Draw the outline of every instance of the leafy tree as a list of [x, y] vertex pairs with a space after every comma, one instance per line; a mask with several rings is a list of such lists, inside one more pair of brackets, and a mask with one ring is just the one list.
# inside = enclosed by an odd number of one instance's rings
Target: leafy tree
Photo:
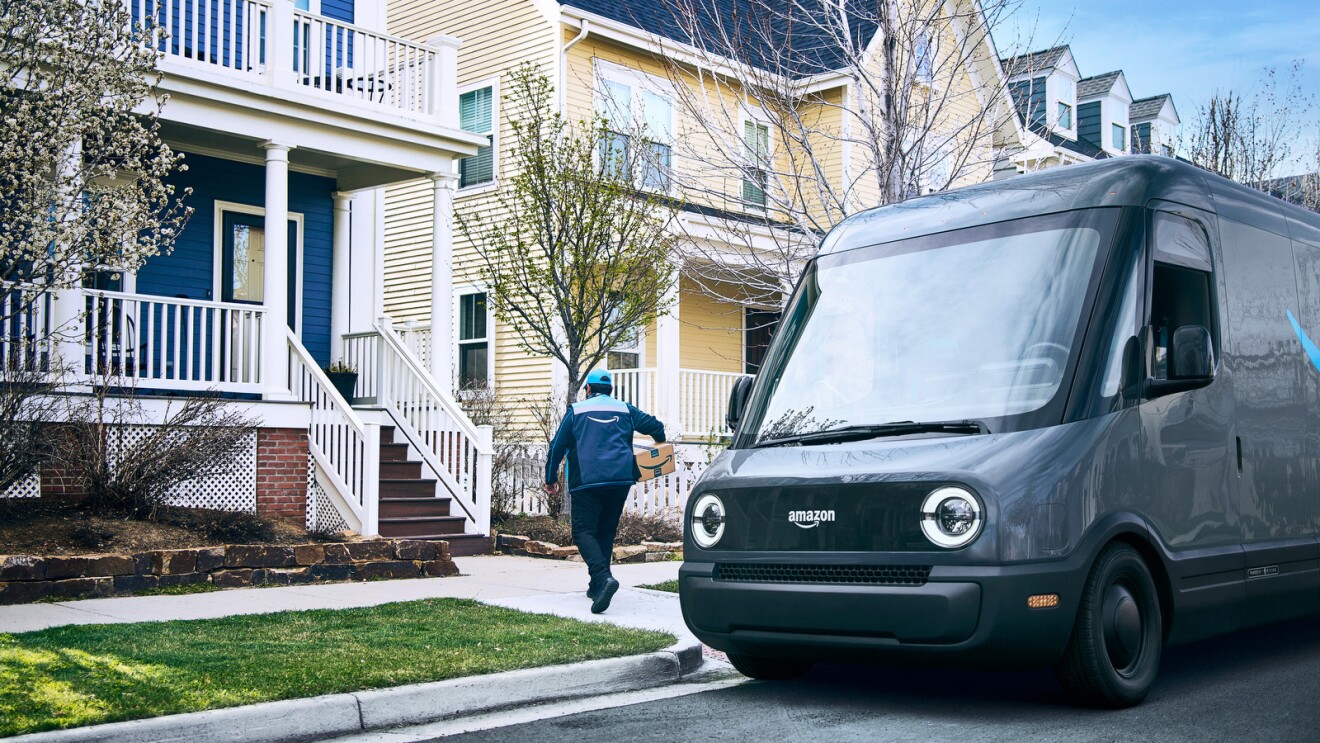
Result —
[[[182, 168], [181, 157], [160, 140], [156, 118], [164, 99], [157, 92], [156, 50], [138, 40], [161, 31], [133, 24], [129, 11], [119, 0], [33, 0], [0, 3], [0, 220], [0, 280], [4, 294], [0, 320], [24, 313], [51, 291], [78, 285], [85, 266], [135, 270], [149, 257], [170, 249], [189, 212], [166, 177]], [[38, 290], [15, 291], [11, 281], [37, 285]]]
[[664, 298], [677, 278], [669, 262], [675, 238], [669, 228], [678, 208], [666, 197], [639, 189], [639, 184], [657, 175], [642, 158], [632, 156], [624, 142], [643, 142], [640, 130], [622, 134], [604, 119], [572, 123], [552, 108], [552, 82], [529, 64], [510, 72], [510, 92], [505, 97], [511, 111], [513, 174], [487, 209], [457, 213], [456, 225], [481, 256], [481, 274], [497, 317], [512, 327], [525, 351], [557, 360], [566, 367], [570, 392], [579, 388], [587, 372], [601, 363], [609, 352], [667, 309]]

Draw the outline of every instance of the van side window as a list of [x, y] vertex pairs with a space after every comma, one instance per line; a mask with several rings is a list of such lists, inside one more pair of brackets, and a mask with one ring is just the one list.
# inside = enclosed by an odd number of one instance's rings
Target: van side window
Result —
[[1154, 260], [1150, 319], [1153, 353], [1150, 363], [1151, 376], [1158, 380], [1169, 380], [1169, 346], [1174, 332], [1180, 327], [1196, 325], [1206, 328], [1211, 334], [1213, 346], [1217, 351], [1219, 346], [1212, 299], [1212, 279], [1209, 241], [1203, 228], [1191, 220], [1169, 214], [1156, 212], [1152, 222], [1152, 253]]

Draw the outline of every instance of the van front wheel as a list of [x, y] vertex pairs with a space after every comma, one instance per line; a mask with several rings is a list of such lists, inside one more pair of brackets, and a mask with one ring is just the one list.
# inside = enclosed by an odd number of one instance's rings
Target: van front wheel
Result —
[[1158, 671], [1162, 647], [1162, 618], [1156, 587], [1147, 567], [1138, 553], [1126, 544], [1117, 543], [1109, 546], [1100, 554], [1086, 581], [1071, 638], [1063, 658], [1055, 667], [1056, 676], [1068, 694], [1081, 703], [1097, 707], [1120, 708], [1136, 705], [1146, 697]]
[[803, 675], [809, 671], [814, 664], [810, 661], [806, 660], [768, 657], [728, 652], [727, 657], [734, 668], [744, 675], [756, 680], [789, 680]]

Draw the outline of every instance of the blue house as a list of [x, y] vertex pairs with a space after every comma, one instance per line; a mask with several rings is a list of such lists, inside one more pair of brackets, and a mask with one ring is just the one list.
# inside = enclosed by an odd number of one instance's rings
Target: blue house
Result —
[[[107, 268], [76, 290], [61, 292], [45, 310], [44, 327], [83, 327], [51, 343], [83, 386], [113, 375], [119, 388], [131, 386], [149, 416], [166, 414], [170, 398], [201, 394], [230, 396], [261, 423], [251, 451], [234, 464], [233, 475], [180, 494], [180, 501], [302, 518], [318, 528], [345, 526], [367, 534], [449, 538], [457, 552], [483, 548], [489, 524], [490, 430], [474, 426], [455, 403], [447, 368], [427, 366], [382, 316], [384, 187], [430, 178], [435, 210], [431, 249], [437, 265], [450, 265], [452, 197], [457, 181], [456, 160], [475, 154], [486, 138], [461, 131], [456, 76], [458, 40], [448, 36], [412, 41], [384, 33], [385, 0], [123, 0], [160, 53], [161, 91], [169, 97], [159, 117], [161, 138], [185, 156], [186, 170], [176, 178], [194, 212], [171, 254], [153, 257], [134, 274]], [[322, 369], [339, 360], [357, 370], [357, 381], [339, 392]], [[291, 483], [286, 471], [300, 453], [307, 463], [302, 483]]]

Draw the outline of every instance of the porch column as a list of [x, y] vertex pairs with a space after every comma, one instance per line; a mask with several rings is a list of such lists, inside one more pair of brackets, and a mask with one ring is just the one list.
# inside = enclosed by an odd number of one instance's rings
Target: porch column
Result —
[[331, 326], [332, 361], [342, 358], [344, 353], [343, 335], [349, 331], [352, 274], [350, 264], [351, 226], [351, 206], [352, 194], [338, 191], [333, 193], [332, 287]]
[[669, 309], [656, 320], [656, 358], [655, 362], [657, 391], [656, 396], [658, 409], [650, 412], [660, 418], [666, 427], [666, 433], [671, 439], [675, 439], [688, 432], [682, 430], [681, 410], [682, 398], [680, 374], [680, 284], [681, 272], [676, 265], [671, 268], [674, 282], [661, 301], [669, 305]]
[[[86, 311], [84, 296], [81, 287], [82, 262], [72, 255], [72, 247], [60, 244], [55, 269], [64, 272], [59, 281], [60, 288], [53, 292], [50, 327], [52, 332], [53, 354], [66, 369], [78, 375], [83, 373], [86, 361], [84, 357], [83, 317]], [[72, 222], [78, 215], [78, 206], [81, 202], [81, 192], [73, 184], [82, 165], [82, 141], [76, 139], [69, 147], [58, 167], [63, 185], [60, 194], [61, 203], [57, 207], [62, 213], [61, 219]], [[39, 305], [32, 310], [38, 311]]]
[[451, 359], [452, 349], [452, 313], [453, 291], [452, 264], [453, 250], [452, 227], [453, 201], [458, 177], [451, 173], [434, 173], [429, 176], [433, 184], [433, 217], [431, 303], [431, 341], [430, 372], [443, 391], [451, 394], [455, 388]]
[[290, 395], [288, 384], [288, 353], [286, 335], [288, 328], [287, 304], [288, 300], [287, 277], [288, 249], [288, 158], [291, 145], [271, 140], [262, 144], [266, 154], [265, 209], [264, 221], [265, 261], [263, 278], [265, 319], [262, 328], [261, 378], [264, 399], [288, 399]]

